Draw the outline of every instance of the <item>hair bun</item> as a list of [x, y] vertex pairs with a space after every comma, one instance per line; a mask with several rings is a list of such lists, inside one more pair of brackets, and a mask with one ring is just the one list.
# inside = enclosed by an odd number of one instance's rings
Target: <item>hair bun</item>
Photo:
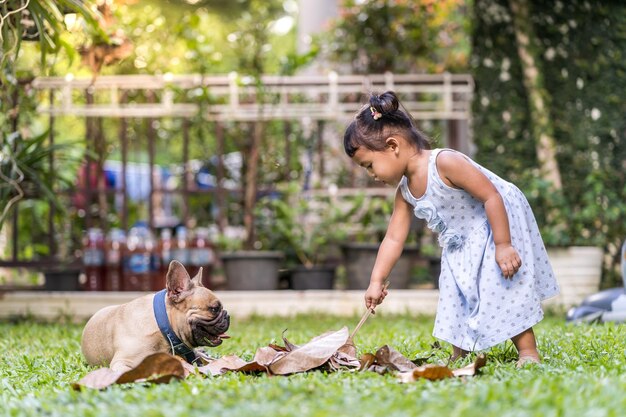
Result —
[[387, 91], [379, 95], [373, 94], [370, 95], [370, 106], [374, 108], [378, 112], [382, 114], [387, 114], [392, 113], [398, 110], [399, 106], [399, 100], [394, 91]]

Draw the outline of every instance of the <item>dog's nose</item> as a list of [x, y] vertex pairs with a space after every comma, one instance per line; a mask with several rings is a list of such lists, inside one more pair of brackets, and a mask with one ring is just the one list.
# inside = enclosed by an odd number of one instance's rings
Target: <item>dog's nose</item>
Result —
[[219, 321], [220, 330], [224, 331], [228, 330], [230, 323], [230, 317], [227, 311], [226, 310], [222, 310]]

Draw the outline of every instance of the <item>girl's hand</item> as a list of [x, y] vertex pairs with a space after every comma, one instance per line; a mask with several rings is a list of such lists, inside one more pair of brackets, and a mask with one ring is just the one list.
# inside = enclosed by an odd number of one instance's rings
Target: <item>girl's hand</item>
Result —
[[522, 264], [521, 258], [515, 248], [509, 243], [505, 244], [497, 244], [495, 256], [496, 256], [496, 261], [500, 268], [505, 278], [510, 279], [512, 278], [514, 274], [518, 271]]
[[365, 304], [367, 309], [372, 309], [383, 302], [384, 298], [387, 296], [388, 292], [384, 283], [370, 283], [365, 295]]

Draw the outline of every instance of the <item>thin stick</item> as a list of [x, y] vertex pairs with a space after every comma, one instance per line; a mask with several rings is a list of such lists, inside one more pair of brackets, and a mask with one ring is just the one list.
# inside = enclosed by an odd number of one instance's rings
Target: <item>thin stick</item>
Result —
[[[372, 308], [367, 309], [362, 316], [359, 322], [349, 337], [349, 340], [352, 340], [354, 336], [368, 318], [370, 315], [374, 313], [374, 307], [370, 307]], [[383, 291], [386, 290], [389, 285], [389, 281], [386, 281], [383, 287]]]
[[367, 319], [371, 314], [373, 312], [373, 308], [368, 308], [364, 313], [361, 318], [359, 322], [351, 334], [350, 333], [349, 339], [352, 340], [354, 336]]

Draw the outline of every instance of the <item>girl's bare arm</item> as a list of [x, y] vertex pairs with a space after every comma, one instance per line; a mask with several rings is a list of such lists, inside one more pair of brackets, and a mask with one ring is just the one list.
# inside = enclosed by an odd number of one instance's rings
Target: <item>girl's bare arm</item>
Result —
[[488, 220], [492, 229], [494, 241], [496, 248], [496, 260], [506, 278], [511, 278], [521, 265], [521, 260], [517, 252], [512, 246], [507, 212], [500, 194], [490, 180], [462, 154], [457, 152], [441, 152], [437, 157], [437, 165], [440, 176], [450, 186], [462, 189], [484, 203]]
[[406, 240], [410, 226], [412, 213], [410, 205], [404, 200], [398, 187], [394, 202], [394, 209], [384, 238], [379, 248], [374, 266], [370, 278], [370, 285], [365, 295], [366, 303], [366, 307], [370, 308], [380, 304], [386, 295], [386, 291], [383, 290], [384, 282], [402, 253], [404, 244]]

